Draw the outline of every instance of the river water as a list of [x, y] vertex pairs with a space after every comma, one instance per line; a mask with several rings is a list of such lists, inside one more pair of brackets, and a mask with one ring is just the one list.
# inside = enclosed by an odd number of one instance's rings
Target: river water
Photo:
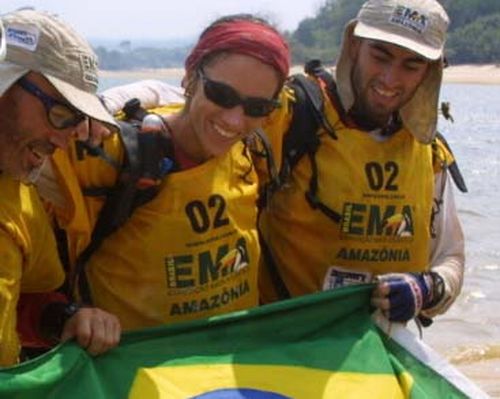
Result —
[[[422, 338], [489, 394], [493, 397], [500, 398], [500, 86], [491, 85], [445, 84], [442, 91], [441, 100], [450, 102], [454, 123], [440, 119], [439, 129], [444, 134], [453, 150], [469, 189], [467, 195], [456, 191], [456, 198], [458, 210], [466, 236], [466, 270], [463, 290], [453, 307], [444, 315], [437, 318], [432, 326], [424, 330]], [[113, 79], [107, 78], [102, 81], [102, 88], [128, 83], [134, 79]], [[179, 85], [178, 81], [174, 80], [167, 83]]]
[[434, 324], [424, 331], [424, 340], [436, 349], [492, 396], [500, 399], [500, 193], [500, 86], [486, 85], [446, 84], [442, 92], [442, 101], [450, 101], [454, 124], [440, 119], [440, 129], [444, 134], [454, 152], [469, 189], [467, 195], [456, 191], [456, 198], [459, 214], [466, 235], [466, 269], [463, 290], [453, 307], [444, 315], [437, 318]]

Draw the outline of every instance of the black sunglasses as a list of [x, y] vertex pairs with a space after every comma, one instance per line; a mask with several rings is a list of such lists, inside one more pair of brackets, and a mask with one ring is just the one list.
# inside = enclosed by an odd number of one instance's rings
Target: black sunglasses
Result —
[[215, 104], [221, 107], [229, 109], [237, 106], [242, 105], [245, 115], [252, 117], [263, 117], [269, 115], [273, 110], [279, 106], [279, 102], [275, 99], [270, 99], [255, 97], [248, 97], [242, 98], [234, 88], [224, 83], [215, 81], [208, 78], [200, 68], [198, 72], [203, 84], [203, 89], [206, 97]]
[[56, 129], [65, 129], [71, 127], [75, 127], [83, 121], [86, 117], [86, 115], [82, 113], [67, 103], [65, 103], [50, 96], [45, 93], [35, 84], [24, 77], [20, 78], [16, 83], [27, 92], [38, 98], [43, 104], [45, 108], [49, 122]]

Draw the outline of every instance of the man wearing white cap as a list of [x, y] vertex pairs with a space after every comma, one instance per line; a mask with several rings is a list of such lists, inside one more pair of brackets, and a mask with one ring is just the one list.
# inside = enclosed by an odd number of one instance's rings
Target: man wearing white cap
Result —
[[[65, 148], [72, 136], [77, 135], [83, 139], [87, 139], [90, 121], [94, 119], [112, 127], [114, 122], [96, 96], [97, 80], [96, 56], [87, 42], [56, 17], [31, 10], [23, 10], [3, 15], [2, 48], [7, 42], [7, 53], [4, 61], [0, 63], [0, 184], [1, 188], [0, 211], [0, 365], [14, 364], [18, 359], [20, 344], [16, 329], [16, 309], [20, 295], [49, 292], [58, 288], [64, 282], [64, 272], [59, 260], [51, 225], [34, 188], [26, 184], [34, 181], [45, 161], [59, 148]], [[98, 309], [82, 308], [61, 302], [48, 304], [42, 311], [41, 321], [47, 339], [74, 338], [92, 354], [98, 354], [118, 344], [120, 328], [117, 318]], [[39, 327], [37, 322], [31, 327], [35, 330]], [[49, 325], [43, 324], [49, 317]]]
[[[267, 254], [267, 268], [263, 268], [261, 288], [264, 302], [333, 288], [355, 282], [379, 281], [371, 302], [392, 321], [405, 321], [418, 316], [424, 320], [446, 311], [461, 290], [464, 264], [463, 234], [458, 220], [447, 170], [453, 158], [441, 140], [435, 140], [438, 102], [443, 66], [443, 50], [448, 22], [448, 15], [436, 0], [368, 0], [362, 7], [356, 19], [347, 24], [336, 69], [336, 85], [321, 84], [324, 107], [323, 115], [332, 129], [323, 128], [318, 132], [319, 144], [313, 155], [303, 156], [293, 168], [285, 186], [274, 194], [260, 221]], [[270, 122], [267, 131], [272, 139], [288, 131], [292, 99], [282, 97], [283, 105]]]

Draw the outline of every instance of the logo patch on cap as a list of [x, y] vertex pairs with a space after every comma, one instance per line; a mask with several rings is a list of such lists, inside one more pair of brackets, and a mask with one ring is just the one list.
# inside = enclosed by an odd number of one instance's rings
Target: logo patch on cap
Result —
[[81, 54], [80, 57], [81, 69], [82, 67], [84, 81], [91, 84], [97, 88], [98, 84], [98, 76], [97, 72], [98, 64], [97, 58], [89, 55], [90, 54]]
[[40, 33], [39, 29], [35, 26], [24, 26], [12, 24], [6, 27], [5, 31], [6, 41], [8, 45], [25, 49], [34, 52], [36, 49], [38, 44]]
[[390, 23], [404, 27], [410, 29], [418, 34], [422, 34], [428, 28], [429, 18], [421, 13], [417, 10], [408, 7], [402, 6], [396, 6], [394, 11], [389, 20]]

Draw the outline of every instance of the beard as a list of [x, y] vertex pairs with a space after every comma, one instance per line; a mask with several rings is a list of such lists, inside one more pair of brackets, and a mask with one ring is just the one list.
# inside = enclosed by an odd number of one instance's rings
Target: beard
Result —
[[31, 185], [35, 184], [38, 180], [46, 163], [47, 159], [44, 159], [41, 165], [37, 167], [32, 168], [28, 173], [23, 176], [22, 176], [20, 180], [25, 184], [27, 185]]
[[19, 109], [14, 99], [9, 98], [8, 94], [1, 98], [0, 125], [0, 170], [14, 178], [28, 184], [32, 184], [39, 176], [45, 160], [39, 165], [28, 169], [26, 162], [26, 154], [31, 151], [34, 151], [41, 156], [47, 156], [51, 154], [55, 151], [55, 146], [46, 140], [34, 138], [32, 134], [27, 130], [20, 127], [19, 120]]
[[0, 111], [0, 170], [9, 172], [13, 150], [22, 135], [18, 130], [16, 121], [17, 119], [17, 108], [12, 100], [6, 95], [3, 96]]
[[372, 130], [383, 127], [390, 121], [392, 114], [397, 110], [387, 109], [377, 109], [374, 104], [371, 104], [369, 100], [369, 93], [370, 87], [369, 82], [363, 80], [363, 75], [356, 63], [355, 63], [351, 72], [351, 81], [354, 97], [354, 103], [352, 107], [349, 111], [349, 115], [353, 118], [357, 125], [366, 130]]

